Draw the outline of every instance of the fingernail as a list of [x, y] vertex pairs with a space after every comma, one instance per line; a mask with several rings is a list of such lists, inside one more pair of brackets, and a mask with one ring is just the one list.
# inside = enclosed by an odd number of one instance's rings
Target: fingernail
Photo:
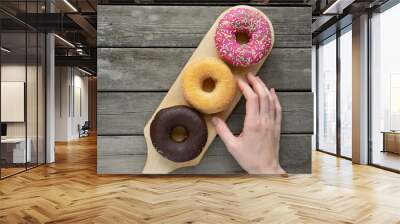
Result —
[[271, 88], [271, 90], [274, 94], [275, 93], [275, 89], [273, 88]]

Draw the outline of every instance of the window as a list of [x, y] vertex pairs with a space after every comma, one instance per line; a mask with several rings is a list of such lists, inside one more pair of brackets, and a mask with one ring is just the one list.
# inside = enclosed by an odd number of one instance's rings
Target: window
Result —
[[317, 149], [326, 152], [350, 159], [352, 156], [352, 26], [350, 24], [326, 40], [319, 44], [317, 52], [317, 58], [316, 62], [317, 72], [317, 129]]
[[[45, 162], [45, 60], [46, 56], [45, 47], [45, 34], [15, 18], [12, 13], [8, 14], [1, 11], [0, 16], [3, 22], [0, 25], [0, 45], [1, 49], [0, 60], [0, 91], [1, 89], [0, 106], [1, 139], [0, 150], [0, 178], [4, 178], [37, 166]], [[25, 13], [39, 13], [43, 12], [42, 6], [46, 2], [38, 1], [19, 1], [15, 13], [22, 15]], [[1, 6], [11, 6], [16, 4], [12, 2], [6, 2]]]
[[400, 102], [399, 98], [400, 94], [400, 66], [398, 54], [400, 51], [400, 31], [396, 28], [400, 19], [400, 4], [399, 4], [381, 13], [374, 14], [371, 20], [371, 55], [370, 114], [370, 137], [372, 142], [370, 154], [372, 164], [398, 170], [400, 170]]
[[351, 25], [341, 31], [343, 32], [340, 37], [340, 155], [345, 157], [352, 158], [352, 38]]
[[332, 153], [336, 153], [336, 116], [336, 79], [337, 75], [336, 68], [336, 36], [333, 36], [318, 46], [318, 57], [317, 61], [318, 65], [318, 149], [324, 151]]

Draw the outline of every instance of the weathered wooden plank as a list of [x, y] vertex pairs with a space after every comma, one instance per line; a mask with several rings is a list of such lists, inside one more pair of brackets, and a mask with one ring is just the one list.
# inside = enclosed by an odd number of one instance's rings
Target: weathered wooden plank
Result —
[[113, 155], [111, 156], [98, 156], [97, 163], [97, 173], [100, 174], [140, 174], [143, 169], [144, 165], [146, 161], [146, 156], [144, 155]]
[[[146, 155], [147, 153], [145, 138], [141, 135], [137, 136], [98, 136], [97, 140], [98, 142], [98, 156], [126, 155]], [[291, 153], [292, 151], [287, 149], [295, 148], [296, 146], [300, 148], [306, 146], [309, 142], [310, 134], [282, 134], [281, 137], [281, 142], [280, 146], [282, 153], [280, 154], [285, 154], [285, 152]], [[217, 136], [211, 145], [206, 154], [208, 156], [217, 156], [230, 155], [225, 146], [219, 137]]]
[[[192, 48], [107, 48], [98, 50], [98, 91], [153, 91], [168, 90], [193, 52]], [[269, 86], [281, 91], [290, 90], [311, 90], [311, 48], [281, 49], [275, 48], [261, 69], [259, 74], [262, 78]]]
[[[98, 160], [97, 172], [100, 174], [141, 174], [146, 160], [146, 155], [132, 155], [128, 156], [124, 155], [115, 155], [113, 156], [108, 156], [100, 157]], [[212, 156], [204, 157], [201, 162], [198, 166], [174, 171], [172, 174], [227, 174], [244, 173], [244, 172], [232, 157], [229, 155], [227, 156]]]
[[[143, 128], [166, 93], [160, 92], [100, 92], [98, 95], [98, 131], [99, 135], [132, 135], [143, 134]], [[283, 111], [282, 133], [313, 133], [313, 94], [309, 92], [279, 92], [278, 96], [282, 105]], [[241, 132], [245, 111], [243, 98], [237, 106], [228, 120], [228, 123], [233, 132], [237, 133]]]
[[[99, 172], [104, 174], [108, 173], [131, 174], [140, 173], [143, 168], [147, 151], [144, 136], [99, 136], [98, 141], [98, 162]], [[280, 164], [290, 173], [310, 173], [311, 149], [311, 135], [282, 135], [280, 147]], [[243, 173], [242, 169], [238, 166], [237, 162], [233, 159], [220, 139], [216, 138], [210, 147], [202, 161], [198, 166], [178, 170], [174, 173], [189, 174], [195, 173], [202, 174]]]
[[[195, 47], [218, 17], [227, 7], [205, 6], [98, 6], [98, 28], [97, 39], [99, 47]], [[276, 36], [276, 47], [311, 47], [311, 7], [257, 7], [268, 16], [273, 24]], [[296, 35], [296, 37], [291, 37], [291, 35]]]

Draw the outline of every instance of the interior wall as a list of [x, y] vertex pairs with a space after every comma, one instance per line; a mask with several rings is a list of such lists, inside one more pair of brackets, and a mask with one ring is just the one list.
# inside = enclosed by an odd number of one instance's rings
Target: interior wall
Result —
[[55, 141], [68, 141], [68, 132], [69, 132], [68, 128], [69, 108], [69, 85], [70, 81], [69, 68], [67, 67], [56, 67], [55, 70], [55, 128]]
[[[1, 66], [1, 75], [2, 73], [1, 81], [4, 82], [16, 81], [19, 82], [26, 82], [25, 77], [26, 71], [25, 63], [24, 65], [14, 64], [10, 64], [8, 65], [6, 64]], [[37, 106], [36, 100], [37, 102], [36, 84], [37, 80], [36, 79], [36, 66], [31, 66], [27, 65], [27, 77], [28, 81], [27, 94], [27, 108], [28, 106], [30, 111], [36, 110]], [[25, 137], [25, 122], [8, 122], [7, 125], [7, 137]], [[36, 122], [37, 118], [37, 113], [27, 113], [27, 121], [31, 123], [32, 122]], [[28, 124], [28, 133], [36, 133], [36, 123], [34, 124]], [[41, 105], [38, 106], [41, 107]]]
[[[19, 82], [25, 82], [25, 75], [26, 71], [25, 64], [24, 65], [14, 64], [10, 64], [8, 65], [2, 65], [1, 68], [1, 81], [4, 82], [16, 81]], [[25, 123], [23, 122], [10, 122], [12, 123], [7, 123], [7, 137], [25, 137]], [[30, 68], [28, 67], [28, 70], [32, 69]], [[28, 74], [32, 74], [30, 73], [28, 72]], [[33, 94], [29, 94], [27, 95], [31, 95]]]
[[[143, 129], [184, 66], [204, 36], [218, 17], [227, 7], [216, 6], [154, 5], [143, 7], [131, 5], [98, 5], [97, 57], [98, 61], [98, 101], [97, 114], [98, 118], [97, 171], [102, 174], [138, 174], [142, 172], [147, 156], [147, 149]], [[313, 133], [313, 96], [311, 85], [311, 19], [312, 15], [310, 7], [271, 7], [261, 6], [257, 8], [269, 17], [274, 27], [276, 36], [273, 50], [258, 74], [270, 87], [276, 89], [283, 108], [282, 136], [280, 150], [280, 163], [288, 173], [311, 173], [311, 137]], [[243, 173], [243, 171], [220, 140], [216, 138], [203, 157], [199, 165], [178, 170], [175, 173], [196, 174], [212, 174]], [[244, 101], [241, 101], [227, 121], [229, 126], [234, 133], [241, 133], [244, 116]], [[292, 16], [281, 16], [285, 14]]]
[[[84, 74], [80, 72], [79, 71], [79, 75], [75, 75], [75, 84], [76, 86], [81, 88], [81, 110], [82, 110], [81, 114], [76, 113], [76, 117], [77, 119], [75, 124], [74, 124], [76, 128], [79, 123], [82, 126], [85, 122], [89, 120], [89, 99], [88, 76], [83, 76]], [[76, 134], [79, 138], [79, 134], [77, 131]], [[76, 131], [79, 129], [75, 129]]]
[[[28, 144], [30, 149], [28, 153], [32, 157], [27, 162], [36, 163], [43, 163], [44, 161], [44, 137], [44, 110], [43, 112], [44, 104], [44, 89], [42, 67], [34, 65], [28, 65], [16, 63], [6, 63], [1, 65], [1, 82], [24, 82], [26, 86], [25, 91], [26, 91], [25, 98], [26, 105], [23, 109], [26, 114], [26, 120], [23, 122], [5, 122], [7, 125], [7, 138], [25, 138], [25, 136], [29, 139]], [[3, 110], [7, 110], [7, 108], [0, 108]]]
[[56, 67], [55, 72], [55, 119], [55, 141], [68, 141], [79, 138], [78, 125], [82, 126], [88, 119], [88, 107], [89, 103], [88, 92], [88, 77], [77, 69], [72, 67]]

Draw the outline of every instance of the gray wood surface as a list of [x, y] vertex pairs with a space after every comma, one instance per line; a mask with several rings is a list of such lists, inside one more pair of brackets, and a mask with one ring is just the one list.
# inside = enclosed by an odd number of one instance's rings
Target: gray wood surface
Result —
[[[121, 6], [98, 6], [98, 30], [97, 34], [99, 47], [196, 47], [203, 37], [220, 14], [229, 7], [205, 6], [137, 6], [133, 7]], [[274, 27], [276, 38], [275, 47], [311, 47], [311, 8], [307, 7], [257, 7], [269, 17]]]
[[[168, 90], [193, 52], [194, 48], [101, 48], [98, 52], [98, 91], [153, 91]], [[268, 86], [273, 87], [281, 91], [288, 90], [292, 91], [297, 90], [311, 90], [311, 48], [274, 48], [271, 54], [259, 72], [263, 80], [267, 82]]]
[[[99, 5], [98, 10], [98, 152], [98, 172], [102, 174], [140, 174], [145, 163], [147, 150], [143, 134], [143, 127], [157, 107], [198, 44], [220, 13], [228, 7], [212, 6], [125, 6]], [[280, 163], [290, 173], [311, 173], [311, 134], [313, 130], [313, 95], [311, 91], [311, 7], [259, 7], [271, 20], [275, 29], [276, 42], [271, 54], [259, 73], [268, 86], [277, 89], [284, 113], [280, 151]], [[221, 140], [217, 137], [198, 166], [180, 169], [173, 173], [182, 174], [221, 174], [244, 173], [240, 167], [227, 151]], [[229, 124], [234, 133], [239, 133], [242, 127], [245, 108], [242, 100], [229, 119]]]
[[[98, 135], [132, 135], [143, 134], [143, 128], [165, 95], [167, 93], [153, 92], [102, 92], [98, 94]], [[283, 92], [278, 94], [283, 110], [282, 133], [312, 133], [313, 129], [313, 97], [312, 93], [304, 92]], [[243, 97], [233, 112], [228, 120], [228, 124], [234, 133], [240, 133], [243, 124], [245, 109]]]
[[[143, 136], [99, 136], [98, 141], [98, 173], [132, 174], [140, 173], [143, 168], [147, 152], [145, 140]], [[302, 150], [311, 144], [311, 135], [282, 135], [281, 140], [280, 163], [289, 173], [305, 173], [310, 172], [311, 167], [310, 154], [311, 150]], [[199, 165], [195, 167], [186, 168], [178, 170], [174, 173], [218, 174], [225, 173], [244, 173], [232, 157], [221, 140], [217, 137], [212, 144]]]

